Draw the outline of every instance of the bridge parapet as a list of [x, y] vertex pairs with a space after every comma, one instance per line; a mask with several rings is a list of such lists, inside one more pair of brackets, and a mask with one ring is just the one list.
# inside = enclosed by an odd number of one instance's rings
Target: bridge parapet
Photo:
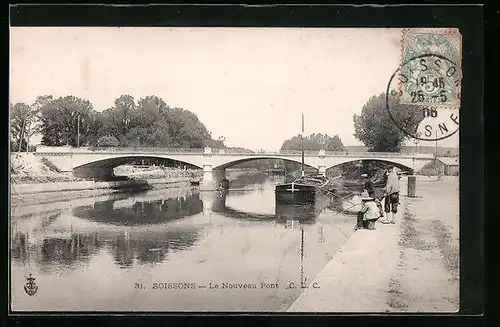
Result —
[[334, 152], [334, 153], [327, 152], [326, 155], [328, 157], [343, 157], [366, 158], [422, 158], [426, 158], [424, 159], [434, 158], [434, 154], [424, 153], [414, 153], [416, 154], [408, 153], [384, 152], [365, 152], [343, 153]]
[[[328, 156], [332, 157], [336, 156], [355, 157], [357, 158], [362, 157], [389, 157], [393, 158], [396, 157], [411, 157], [415, 156], [417, 158], [432, 158], [435, 156], [433, 154], [425, 153], [415, 153], [387, 152], [356, 152], [336, 151], [314, 150], [307, 150], [303, 153], [308, 156], [314, 155], [323, 156]], [[298, 150], [281, 150], [277, 152], [270, 152], [255, 153], [260, 155], [265, 154], [288, 155], [300, 155], [302, 151]]]
[[[209, 147], [203, 148], [165, 148], [113, 147], [100, 148], [96, 147], [83, 147], [77, 148], [69, 146], [37, 146], [35, 153], [98, 153], [128, 153], [126, 154], [134, 153], [141, 154], [146, 153], [171, 154], [202, 154], [210, 156], [216, 155], [229, 156], [247, 156], [251, 157], [274, 156], [300, 156], [302, 151], [292, 150], [283, 150], [272, 152], [250, 152], [237, 149], [213, 149]], [[407, 153], [385, 152], [355, 152], [347, 153], [344, 151], [326, 151], [322, 150], [314, 151], [308, 150], [303, 153], [309, 157], [342, 157], [365, 158], [405, 158], [428, 159], [434, 158], [434, 154], [424, 153]]]
[[49, 146], [37, 145], [36, 148], [35, 152], [54, 153], [58, 153], [62, 152], [64, 153], [71, 152], [74, 148], [70, 146]]

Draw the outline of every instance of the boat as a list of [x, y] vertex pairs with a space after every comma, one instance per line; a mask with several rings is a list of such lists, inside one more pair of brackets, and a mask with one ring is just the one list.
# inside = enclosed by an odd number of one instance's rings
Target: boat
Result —
[[276, 201], [283, 204], [302, 203], [310, 203], [315, 201], [317, 196], [326, 194], [330, 192], [330, 182], [325, 178], [319, 178], [316, 176], [305, 176], [295, 180], [290, 183], [280, 183], [275, 188]]
[[[306, 176], [304, 172], [304, 158], [303, 137], [301, 134], [302, 144], [302, 154], [301, 177], [291, 182], [279, 183], [275, 188], [276, 203], [286, 204], [307, 203], [312, 203], [316, 201], [317, 196], [328, 192], [329, 179], [321, 175], [314, 175]], [[304, 117], [302, 114], [302, 134], [304, 133]]]
[[315, 200], [316, 192], [316, 186], [307, 183], [300, 179], [290, 183], [286, 183], [278, 184], [275, 189], [276, 202], [284, 204], [303, 203], [313, 202]]

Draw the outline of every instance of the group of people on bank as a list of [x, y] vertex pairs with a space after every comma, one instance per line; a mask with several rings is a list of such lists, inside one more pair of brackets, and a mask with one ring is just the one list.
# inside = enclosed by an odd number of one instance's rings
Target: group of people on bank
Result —
[[[374, 223], [381, 218], [384, 218], [380, 221], [385, 224], [395, 224], [395, 216], [397, 212], [399, 201], [399, 190], [400, 192], [399, 178], [394, 167], [389, 166], [385, 172], [386, 184], [382, 190], [375, 187], [373, 181], [366, 173], [361, 176], [365, 182], [364, 186], [364, 190], [361, 195], [361, 199], [363, 203], [361, 210], [358, 212], [356, 229], [374, 229]], [[384, 208], [382, 208], [382, 200], [384, 200]]]

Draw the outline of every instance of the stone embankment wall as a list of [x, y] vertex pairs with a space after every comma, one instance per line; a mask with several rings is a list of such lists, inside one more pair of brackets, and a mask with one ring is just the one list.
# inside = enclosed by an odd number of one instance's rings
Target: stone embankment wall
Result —
[[123, 181], [101, 182], [86, 181], [76, 182], [43, 183], [35, 184], [11, 184], [11, 192], [18, 195], [25, 194], [48, 192], [75, 191], [84, 190], [113, 189], [138, 189], [147, 188], [157, 184], [170, 184], [173, 186], [181, 186], [189, 184], [185, 179], [152, 179], [150, 180], [137, 180]]

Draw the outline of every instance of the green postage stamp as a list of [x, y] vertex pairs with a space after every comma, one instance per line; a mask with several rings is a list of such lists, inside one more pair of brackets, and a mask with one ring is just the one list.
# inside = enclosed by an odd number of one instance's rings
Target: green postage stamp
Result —
[[403, 29], [402, 34], [402, 45], [399, 87], [402, 103], [417, 105], [448, 107], [458, 109], [460, 105], [462, 71], [461, 66], [461, 35], [458, 29], [444, 28], [436, 28], [430, 29], [416, 28], [414, 29]]

